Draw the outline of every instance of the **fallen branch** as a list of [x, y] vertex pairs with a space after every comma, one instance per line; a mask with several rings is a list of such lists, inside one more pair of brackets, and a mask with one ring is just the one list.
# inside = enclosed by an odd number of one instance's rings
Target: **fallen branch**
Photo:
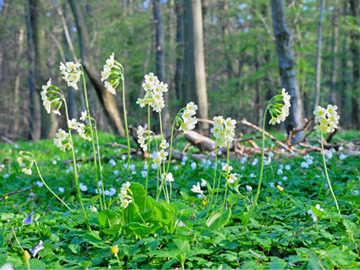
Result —
[[[129, 148], [125, 145], [121, 144], [115, 142], [113, 143], [107, 143], [104, 145], [109, 146], [116, 148], [121, 148], [126, 150]], [[130, 151], [131, 153], [135, 153], [138, 151], [134, 148], [130, 147]]]
[[11, 192], [10, 192], [6, 194], [1, 197], [0, 196], [0, 201], [4, 199], [7, 199], [9, 196], [20, 193], [25, 192], [34, 188], [38, 187], [38, 185], [34, 185], [34, 186], [19, 190]]
[[[282, 142], [278, 140], [273, 136], [267, 132], [265, 130], [264, 134], [268, 137], [274, 142], [286, 150], [290, 152], [293, 151], [299, 152], [299, 150], [295, 148], [291, 148], [287, 145], [286, 145]], [[249, 126], [250, 127], [258, 131], [263, 132], [263, 129], [249, 122], [245, 119], [243, 119], [239, 122], [243, 125]]]

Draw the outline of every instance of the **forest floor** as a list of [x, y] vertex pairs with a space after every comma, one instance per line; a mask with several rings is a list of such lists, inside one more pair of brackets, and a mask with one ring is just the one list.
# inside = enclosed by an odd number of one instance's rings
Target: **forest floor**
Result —
[[[339, 215], [325, 177], [322, 156], [318, 153], [311, 153], [307, 156], [291, 156], [276, 153], [269, 164], [265, 166], [258, 206], [251, 215], [259, 178], [261, 156], [230, 159], [230, 164], [239, 176], [238, 181], [227, 190], [227, 201], [224, 205], [225, 184], [223, 179], [219, 189], [217, 203], [213, 210], [210, 200], [214, 174], [214, 160], [209, 158], [199, 161], [184, 158], [171, 164], [170, 169], [174, 179], [172, 183], [170, 203], [165, 202], [161, 194], [159, 203], [155, 201], [157, 186], [156, 169], [150, 167], [148, 197], [145, 193], [146, 166], [143, 157], [132, 156], [129, 179], [133, 202], [125, 209], [120, 206], [119, 194], [121, 185], [126, 182], [126, 150], [104, 145], [111, 142], [125, 142], [109, 134], [101, 133], [100, 137], [101, 153], [103, 157], [103, 183], [106, 196], [107, 209], [102, 211], [97, 198], [93, 162], [78, 162], [78, 168], [84, 204], [92, 231], [87, 229], [76, 195], [73, 179], [74, 166], [62, 163], [71, 159], [71, 152], [60, 152], [54, 145], [52, 140], [35, 142], [20, 142], [16, 145], [0, 144], [0, 266], [8, 262], [15, 268], [28, 268], [23, 253], [27, 250], [34, 254], [34, 248], [42, 241], [37, 253], [28, 260], [30, 269], [44, 268], [48, 269], [101, 267], [122, 268], [212, 268], [273, 269], [360, 269], [360, 178], [359, 173], [360, 157], [329, 150], [326, 154], [329, 177], [341, 211]], [[49, 187], [75, 211], [70, 212], [43, 186], [35, 169], [31, 175], [24, 174], [16, 161], [20, 150], [32, 151], [44, 178]], [[91, 157], [91, 145], [75, 135], [76, 155], [80, 158]], [[348, 140], [358, 139], [358, 132], [351, 132], [336, 135]], [[202, 183], [203, 197], [191, 191], [197, 183]], [[181, 149], [187, 143], [183, 138], [174, 147]], [[226, 159], [220, 159], [217, 167], [219, 173]], [[14, 194], [8, 194], [15, 191], [22, 191]], [[193, 153], [199, 150], [189, 149]]]

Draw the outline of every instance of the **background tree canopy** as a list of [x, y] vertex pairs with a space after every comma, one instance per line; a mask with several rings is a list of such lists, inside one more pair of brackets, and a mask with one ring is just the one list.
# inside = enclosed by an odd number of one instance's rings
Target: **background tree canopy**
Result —
[[[48, 0], [0, 0], [0, 126], [1, 134], [14, 139], [23, 138], [35, 139], [52, 137], [57, 127], [65, 123], [58, 123], [42, 112], [38, 89], [51, 77], [54, 83], [67, 89], [58, 72], [59, 61], [81, 60], [89, 78], [90, 106], [102, 130], [112, 130], [119, 134], [123, 134], [121, 119], [111, 112], [114, 108], [122, 118], [121, 94], [116, 95], [114, 99], [107, 97], [99, 83], [100, 71], [105, 60], [113, 51], [124, 67], [127, 90], [126, 99], [130, 125], [146, 123], [146, 114], [141, 112], [135, 102], [141, 94], [141, 84], [145, 73], [154, 72], [170, 85], [167, 100], [167, 120], [175, 116], [171, 114], [191, 99], [200, 104], [200, 116], [206, 118], [216, 115], [226, 115], [238, 120], [244, 117], [253, 122], [260, 123], [266, 100], [283, 87], [279, 71], [279, 64], [272, 19], [272, 6], [284, 2], [287, 26], [292, 36], [292, 42], [296, 63], [296, 76], [304, 117], [312, 117], [316, 93], [316, 76], [319, 21], [322, 6], [323, 10], [321, 58], [319, 103], [323, 105], [329, 102], [339, 106], [341, 117], [341, 127], [346, 128], [359, 128], [359, 93], [360, 63], [359, 0], [327, 0], [323, 6], [320, 0], [253, 1], [249, 0], [222, 1], [218, 0], [195, 1], [187, 0], [134, 0], [102, 1], [86, 0], [82, 1]], [[69, 104], [71, 116], [75, 116], [85, 107], [81, 95], [69, 88], [66, 93], [74, 103]], [[201, 58], [204, 59], [205, 68], [201, 75]], [[201, 34], [195, 29], [203, 29]]]

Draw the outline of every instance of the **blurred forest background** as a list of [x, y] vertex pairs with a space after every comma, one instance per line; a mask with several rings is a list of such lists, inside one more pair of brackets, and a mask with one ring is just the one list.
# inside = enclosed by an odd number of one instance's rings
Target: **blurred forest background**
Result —
[[146, 111], [139, 108], [135, 103], [138, 97], [144, 96], [141, 86], [144, 74], [153, 72], [169, 85], [165, 115], [167, 121], [175, 116], [176, 111], [192, 99], [200, 105], [200, 117], [205, 118], [221, 115], [239, 120], [244, 118], [256, 124], [260, 123], [267, 100], [284, 86], [280, 76], [276, 37], [273, 25], [274, 10], [284, 5], [286, 17], [284, 21], [291, 35], [290, 42], [294, 52], [298, 96], [302, 118], [311, 118], [315, 104], [326, 106], [329, 102], [338, 105], [341, 117], [341, 128], [359, 128], [360, 44], [360, 0], [147, 0], [0, 0], [0, 135], [13, 139], [29, 139], [52, 138], [58, 127], [64, 126], [59, 117], [46, 114], [41, 105], [40, 94], [41, 87], [51, 76], [53, 85], [61, 86], [69, 101], [70, 117], [79, 118], [79, 114], [85, 107], [82, 92], [67, 87], [59, 72], [59, 61], [81, 61], [85, 68], [92, 112], [102, 130], [123, 134], [121, 91], [114, 97], [105, 91], [100, 80], [100, 70], [112, 51], [125, 68], [126, 90], [126, 100], [129, 124], [135, 125], [146, 123]]

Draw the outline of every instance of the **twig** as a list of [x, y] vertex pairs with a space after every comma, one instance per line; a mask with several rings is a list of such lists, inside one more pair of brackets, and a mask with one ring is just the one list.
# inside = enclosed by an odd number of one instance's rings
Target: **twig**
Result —
[[38, 187], [38, 185], [34, 185], [34, 186], [19, 190], [11, 192], [6, 194], [1, 197], [0, 196], [0, 201], [9, 196], [12, 195], [24, 192], [32, 189]]
[[[298, 149], [292, 149], [280, 141], [275, 138], [275, 137], [268, 133], [269, 132], [264, 131], [264, 134], [268, 137], [273, 141], [279, 145], [286, 150], [290, 152], [293, 151], [293, 150], [298, 152]], [[243, 119], [239, 122], [242, 124], [250, 127], [260, 132], [263, 132], [263, 129], [249, 122], [245, 119]]]

